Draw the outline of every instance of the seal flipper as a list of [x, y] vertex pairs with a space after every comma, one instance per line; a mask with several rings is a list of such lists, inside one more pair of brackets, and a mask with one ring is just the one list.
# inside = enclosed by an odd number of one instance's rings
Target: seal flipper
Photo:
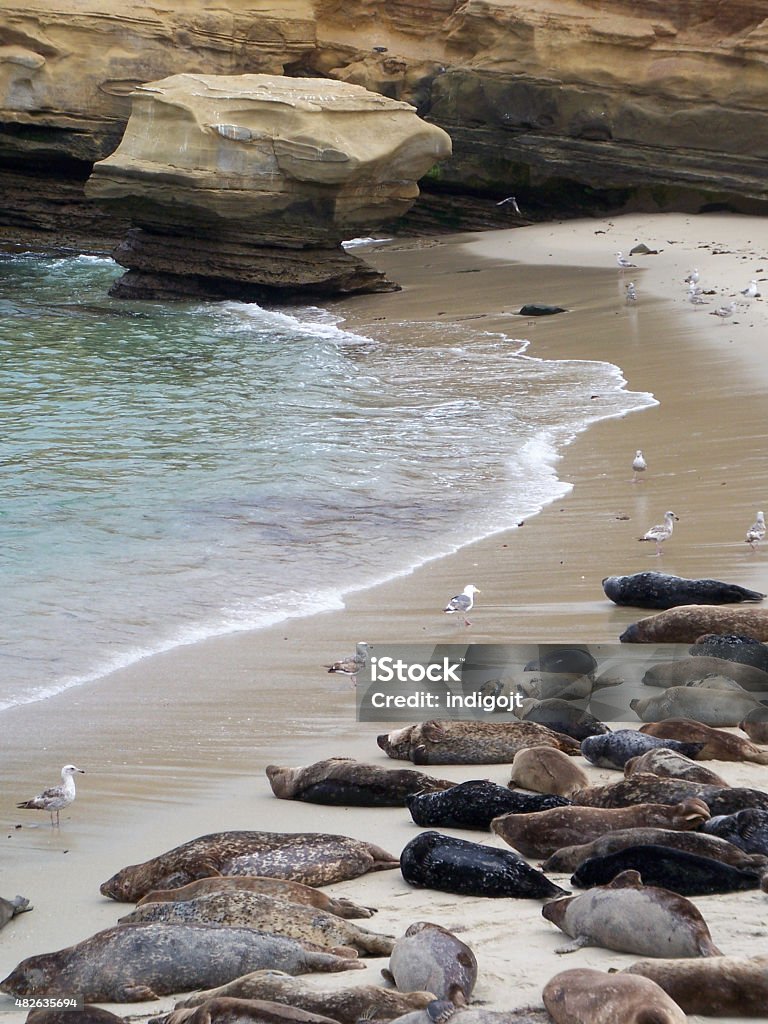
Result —
[[639, 872], [635, 870], [625, 870], [616, 876], [611, 882], [607, 884], [606, 888], [620, 889], [621, 888], [642, 888], [643, 884], [641, 876]]
[[144, 985], [126, 985], [115, 990], [113, 1002], [140, 1002], [157, 1000], [161, 997], [149, 987]]
[[391, 984], [396, 985], [394, 977], [391, 971], [387, 968], [382, 968], [381, 973], [382, 977]]
[[559, 955], [568, 954], [586, 946], [597, 945], [588, 935], [581, 935], [576, 938], [570, 943], [568, 945], [556, 948], [555, 953]]
[[426, 1012], [430, 1020], [435, 1024], [442, 1024], [451, 1018], [458, 1008], [452, 1000], [438, 1000], [436, 999], [428, 1004], [426, 1008]]

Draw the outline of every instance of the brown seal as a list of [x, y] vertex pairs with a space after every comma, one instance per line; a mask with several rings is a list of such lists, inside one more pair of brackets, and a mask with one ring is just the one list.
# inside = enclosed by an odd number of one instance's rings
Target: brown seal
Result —
[[427, 922], [417, 922], [409, 927], [403, 936], [397, 939], [391, 954], [388, 968], [382, 970], [382, 975], [401, 991], [416, 990], [428, 990], [434, 992], [439, 1000], [449, 1000], [455, 1005], [465, 1006], [468, 1002], [477, 980], [478, 967], [476, 958], [471, 948], [442, 926]]
[[32, 1010], [27, 1016], [24, 1024], [124, 1024], [123, 1018], [100, 1007], [93, 1005], [85, 1004], [81, 1010], [45, 1009]]
[[643, 886], [638, 871], [625, 871], [607, 885], [595, 887], [580, 895], [561, 898], [545, 903], [541, 914], [575, 941], [556, 952], [570, 952], [583, 946], [594, 945], [620, 952], [635, 953], [644, 956], [654, 956], [661, 952], [673, 957], [721, 956], [720, 952], [714, 944], [705, 921], [695, 905], [686, 898], [663, 888]]
[[579, 968], [558, 973], [543, 988], [543, 999], [546, 1007], [556, 1024], [659, 1024], [686, 1024], [685, 1012], [658, 985], [646, 978], [612, 974], [590, 968]]
[[739, 724], [739, 728], [746, 733], [752, 742], [763, 744], [768, 744], [768, 706], [751, 710]]
[[247, 1000], [229, 997], [215, 997], [195, 1007], [179, 1009], [152, 1019], [151, 1024], [339, 1024], [331, 1018], [280, 1003], [263, 1000]]
[[723, 787], [730, 785], [723, 779], [700, 763], [676, 751], [661, 747], [652, 749], [640, 756], [632, 758], [625, 763], [624, 770], [625, 779], [639, 773], [649, 773], [664, 777], [680, 778], [685, 780]]
[[762, 641], [768, 640], [768, 609], [733, 606], [685, 605], [660, 612], [654, 615], [643, 618], [628, 627], [619, 638], [622, 643], [693, 643], [702, 635], [708, 633], [737, 634]]
[[751, 710], [761, 706], [755, 695], [743, 691], [739, 692], [719, 689], [693, 688], [689, 686], [667, 688], [654, 697], [630, 699], [629, 706], [643, 722], [654, 722], [674, 718], [690, 719], [714, 727], [736, 726]]
[[711, 816], [729, 814], [751, 807], [768, 810], [768, 795], [765, 791], [741, 787], [719, 787], [678, 778], [666, 778], [650, 774], [638, 774], [618, 782], [602, 786], [594, 786], [575, 794], [572, 802], [574, 806], [585, 806], [610, 808], [624, 807], [651, 802], [671, 805], [687, 799], [702, 801], [708, 806]]
[[700, 1014], [710, 1017], [758, 1017], [764, 1020], [768, 1003], [768, 954], [753, 957], [733, 956], [691, 960], [665, 959], [642, 960], [624, 969], [623, 974], [648, 978], [654, 981], [688, 1014]]
[[132, 1002], [157, 999], [162, 995], [223, 984], [246, 972], [273, 966], [297, 974], [313, 971], [340, 971], [365, 967], [358, 960], [307, 950], [298, 942], [246, 928], [225, 928], [203, 925], [150, 924], [115, 925], [77, 944], [55, 952], [30, 957], [21, 962], [0, 984], [0, 991], [15, 996], [67, 996], [77, 993], [87, 1002]]
[[235, 997], [240, 999], [273, 1001], [331, 1017], [341, 1024], [354, 1024], [359, 1018], [366, 1017], [373, 1011], [378, 1019], [389, 1020], [414, 1010], [422, 1010], [436, 998], [432, 991], [403, 992], [372, 985], [357, 985], [344, 988], [324, 990], [306, 983], [303, 979], [275, 970], [261, 970], [242, 976], [219, 988], [196, 993], [177, 1003], [177, 1007], [193, 1007], [217, 997]]
[[585, 771], [575, 763], [573, 759], [557, 748], [545, 746], [537, 746], [519, 750], [514, 757], [509, 784], [510, 788], [516, 786], [542, 794], [555, 795], [569, 798], [575, 793], [589, 785], [589, 779]]
[[730, 679], [747, 691], [757, 693], [768, 692], [768, 673], [754, 666], [710, 656], [692, 656], [688, 655], [675, 660], [657, 663], [646, 670], [642, 679], [643, 684], [651, 687], [664, 688], [676, 686], [683, 686], [708, 676], [718, 676]]
[[385, 956], [390, 954], [395, 940], [393, 936], [379, 934], [312, 907], [303, 906], [267, 895], [239, 890], [207, 893], [187, 901], [147, 903], [140, 905], [131, 913], [119, 919], [120, 925], [151, 921], [180, 924], [209, 924], [231, 927], [246, 927], [330, 949], [341, 946], [353, 948], [363, 955]]
[[491, 821], [491, 829], [507, 843], [527, 857], [550, 856], [566, 844], [587, 843], [610, 831], [639, 827], [658, 827], [679, 830], [693, 830], [709, 817], [709, 809], [700, 800], [686, 800], [675, 806], [652, 803], [643, 803], [627, 807], [611, 808], [580, 806], [568, 806], [527, 814], [507, 814]]
[[587, 859], [608, 855], [635, 845], [653, 845], [669, 847], [712, 859], [734, 867], [768, 867], [768, 856], [746, 852], [722, 838], [697, 831], [682, 831], [651, 827], [637, 827], [607, 833], [589, 843], [564, 847], [558, 850], [543, 863], [543, 870], [551, 872], [574, 872]]
[[580, 744], [572, 738], [532, 722], [502, 722], [433, 720], [412, 725], [377, 737], [378, 746], [391, 758], [409, 760], [417, 764], [487, 764], [512, 762], [518, 750], [532, 746], [552, 746], [576, 757], [580, 752]]
[[236, 890], [259, 893], [299, 904], [311, 906], [344, 919], [369, 918], [376, 912], [375, 908], [363, 907], [344, 897], [334, 897], [319, 889], [296, 882], [262, 876], [212, 876], [197, 880], [179, 888], [152, 891], [137, 902], [139, 906], [151, 902], [173, 902], [193, 899], [209, 893]]
[[262, 875], [280, 877], [314, 886], [320, 886], [356, 877], [369, 871], [393, 869], [399, 866], [399, 860], [377, 846], [344, 836], [315, 833], [277, 833], [250, 831], [228, 831], [209, 834], [187, 842], [141, 864], [125, 867], [101, 885], [100, 890], [103, 895], [122, 902], [135, 902], [152, 890], [177, 888], [197, 879], [214, 875]]
[[420, 792], [444, 790], [455, 784], [451, 781], [440, 779], [410, 769], [386, 769], [347, 758], [335, 757], [306, 766], [293, 768], [267, 765], [266, 772], [275, 797], [338, 806], [403, 806], [407, 796]]
[[683, 719], [668, 719], [663, 722], [645, 724], [639, 727], [642, 733], [661, 738], [680, 739], [684, 736], [694, 742], [703, 742], [704, 746], [696, 756], [696, 760], [715, 760], [739, 762], [746, 761], [762, 764], [768, 764], [768, 751], [761, 749], [742, 737], [707, 726], [703, 724]]

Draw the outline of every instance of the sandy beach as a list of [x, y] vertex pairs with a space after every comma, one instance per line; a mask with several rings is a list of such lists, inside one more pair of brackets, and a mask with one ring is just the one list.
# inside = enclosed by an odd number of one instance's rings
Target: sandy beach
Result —
[[[354, 693], [345, 679], [325, 674], [322, 665], [354, 649], [355, 642], [494, 643], [576, 642], [615, 643], [625, 626], [646, 613], [613, 606], [602, 593], [602, 577], [650, 570], [727, 580], [768, 593], [768, 550], [751, 551], [744, 532], [768, 501], [765, 418], [768, 359], [763, 342], [768, 314], [768, 239], [763, 221], [712, 213], [708, 215], [635, 215], [433, 239], [397, 240], [365, 255], [404, 287], [399, 293], [352, 299], [332, 307], [356, 333], [394, 332], [418, 321], [476, 321], [478, 331], [497, 330], [529, 339], [531, 357], [604, 360], [619, 365], [631, 390], [651, 392], [659, 404], [638, 413], [601, 421], [576, 437], [555, 469], [573, 490], [516, 529], [493, 535], [374, 588], [349, 594], [345, 608], [180, 648], [135, 664], [109, 677], [2, 714], [2, 863], [0, 896], [27, 895], [36, 909], [12, 921], [0, 935], [0, 977], [26, 956], [61, 948], [113, 924], [128, 908], [100, 897], [98, 885], [116, 871], [204, 833], [226, 829], [325, 831], [367, 839], [397, 854], [417, 832], [406, 811], [324, 807], [274, 799], [263, 772], [268, 763], [297, 765], [339, 754], [395, 768], [375, 744], [381, 725], [354, 723]], [[539, 901], [492, 901], [410, 889], [395, 870], [344, 882], [332, 890], [380, 910], [367, 926], [396, 936], [416, 920], [433, 920], [461, 934], [481, 962], [476, 998], [495, 1010], [540, 1003], [542, 985], [568, 966], [623, 967], [638, 958], [590, 948], [563, 959], [555, 954], [563, 935], [542, 919]], [[719, 947], [727, 954], [768, 952], [768, 898], [760, 891], [695, 899]], [[63, 813], [60, 830], [50, 828], [45, 814], [17, 811], [14, 804], [51, 784], [67, 761], [87, 769], [78, 780], [78, 800]], [[482, 588], [469, 631], [439, 611], [469, 581]], [[672, 509], [680, 519], [660, 558], [637, 538]], [[460, 781], [482, 777], [506, 784], [509, 766], [443, 767], [431, 773]], [[730, 783], [767, 788], [765, 767], [712, 763]], [[370, 960], [366, 971], [313, 977], [318, 987], [377, 982], [384, 961]], [[515, 313], [526, 302], [554, 302], [570, 312], [531, 321]], [[695, 266], [712, 305], [691, 306], [683, 278]], [[620, 272], [613, 256], [643, 242], [657, 254], [631, 258], [638, 268]], [[111, 1007], [116, 1013], [158, 1013], [174, 1004], [170, 996], [154, 1004]], [[0, 1015], [11, 1024], [25, 1019], [10, 997], [0, 996]], [[641, 448], [649, 466], [641, 481], [632, 483], [631, 457]], [[755, 277], [767, 298], [743, 302], [739, 292]], [[733, 317], [722, 321], [709, 311], [733, 299], [740, 300]], [[632, 279], [638, 288], [637, 304], [625, 303], [625, 285]], [[589, 768], [593, 781], [613, 781], [617, 774]], [[466, 508], [468, 537], [483, 532]]]

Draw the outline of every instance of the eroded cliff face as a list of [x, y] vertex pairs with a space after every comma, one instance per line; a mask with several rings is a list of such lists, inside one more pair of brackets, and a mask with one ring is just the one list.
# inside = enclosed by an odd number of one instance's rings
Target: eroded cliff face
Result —
[[[0, 157], [6, 224], [32, 229], [107, 232], [97, 210], [82, 202], [82, 186], [93, 163], [116, 149], [129, 114], [129, 95], [137, 84], [187, 72], [230, 75], [261, 73], [337, 78], [415, 104], [420, 114], [449, 131], [455, 154], [432, 176], [431, 187], [486, 198], [516, 192], [527, 210], [613, 208], [628, 204], [695, 209], [718, 203], [758, 210], [768, 199], [768, 8], [767, 0], [528, 0], [425, 0], [378, 2], [371, 0], [224, 0], [211, 10], [205, 0], [21, 0], [3, 11], [0, 21]], [[472, 204], [450, 200], [452, 216]]]

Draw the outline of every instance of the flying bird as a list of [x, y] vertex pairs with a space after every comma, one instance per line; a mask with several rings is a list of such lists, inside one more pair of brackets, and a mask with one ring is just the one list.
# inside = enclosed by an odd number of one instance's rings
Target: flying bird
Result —
[[366, 642], [358, 642], [356, 645], [356, 653], [349, 657], [336, 661], [330, 665], [322, 666], [327, 669], [328, 673], [337, 673], [346, 675], [350, 678], [352, 687], [357, 685], [357, 674], [364, 669], [367, 664], [368, 652], [372, 645]]
[[666, 511], [664, 518], [664, 523], [652, 526], [642, 537], [638, 538], [639, 541], [650, 541], [655, 543], [656, 547], [656, 554], [661, 556], [661, 544], [669, 538], [673, 534], [674, 521], [679, 521], [679, 517], [671, 511]]
[[745, 541], [749, 544], [752, 549], [757, 549], [759, 543], [764, 540], [766, 532], [766, 525], [763, 511], [757, 511], [755, 522], [751, 525], [746, 534]]
[[74, 765], [70, 764], [64, 766], [61, 770], [61, 784], [47, 789], [28, 801], [22, 802], [16, 805], [18, 809], [38, 809], [50, 811], [51, 819], [51, 825], [57, 827], [61, 824], [59, 818], [60, 810], [72, 803], [76, 795], [75, 781], [73, 777], [74, 773], [85, 773], [85, 770], [79, 768]]
[[644, 458], [641, 450], [637, 450], [632, 465], [634, 474], [633, 477], [633, 482], [635, 482], [639, 479], [638, 474], [643, 473], [647, 468], [647, 464]]
[[503, 206], [507, 204], [511, 204], [514, 212], [519, 216], [523, 215], [522, 214], [515, 196], [510, 196], [496, 203], [497, 206]]
[[454, 614], [458, 613], [462, 615], [466, 627], [472, 625], [466, 616], [472, 610], [474, 603], [474, 594], [482, 592], [472, 584], [468, 584], [464, 589], [462, 593], [451, 598], [443, 610], [446, 614]]

